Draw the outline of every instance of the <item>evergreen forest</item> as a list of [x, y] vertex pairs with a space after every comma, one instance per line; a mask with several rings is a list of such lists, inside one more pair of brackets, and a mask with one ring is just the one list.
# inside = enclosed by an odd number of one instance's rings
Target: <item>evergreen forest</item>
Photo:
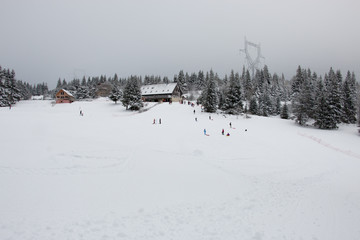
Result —
[[57, 91], [63, 88], [71, 92], [77, 100], [93, 99], [99, 97], [108, 97], [116, 103], [121, 102], [128, 110], [138, 110], [143, 106], [140, 87], [144, 85], [177, 82], [182, 92], [188, 100], [195, 101], [203, 106], [204, 111], [209, 113], [220, 112], [227, 114], [248, 114], [264, 116], [279, 116], [284, 119], [292, 119], [301, 126], [311, 125], [321, 129], [336, 129], [340, 123], [360, 125], [359, 115], [360, 107], [360, 88], [354, 73], [347, 71], [344, 76], [339, 70], [331, 69], [322, 76], [308, 69], [304, 69], [298, 66], [294, 76], [289, 80], [285, 79], [284, 75], [271, 74], [267, 65], [256, 71], [253, 77], [244, 66], [241, 73], [233, 71], [222, 77], [212, 70], [189, 73], [182, 70], [172, 78], [157, 76], [131, 76], [124, 78], [119, 78], [117, 74], [111, 77], [104, 75], [79, 79], [73, 79], [69, 81], [58, 79], [55, 89], [49, 90], [46, 83], [33, 85], [16, 79], [15, 71], [0, 67], [0, 107], [9, 107], [21, 100], [27, 100], [34, 96], [42, 95], [46, 99], [53, 99]]

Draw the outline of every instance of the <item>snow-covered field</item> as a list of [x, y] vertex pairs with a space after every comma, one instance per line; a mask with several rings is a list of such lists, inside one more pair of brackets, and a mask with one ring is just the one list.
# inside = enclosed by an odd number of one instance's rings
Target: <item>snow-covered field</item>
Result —
[[[177, 103], [148, 106], [149, 110], [141, 113], [127, 112], [122, 106], [103, 99], [90, 102], [77, 102], [53, 106], [49, 101], [26, 101], [18, 103], [12, 109], [0, 108], [1, 137], [0, 142], [0, 240], [7, 240], [64, 240], [68, 239], [99, 240], [121, 239], [232, 240], [246, 239], [263, 240], [271, 239], [312, 240], [360, 240], [360, 139], [354, 125], [341, 125], [339, 130], [329, 131], [298, 127], [293, 121], [252, 116], [249, 120], [243, 117], [217, 115], [201, 113], [200, 108]], [[220, 131], [224, 129], [230, 136], [223, 136]], [[80, 109], [84, 112], [84, 116], [79, 115]], [[203, 134], [205, 127], [209, 136]], [[160, 117], [163, 124], [157, 123]], [[157, 124], [152, 123], [155, 117]]]

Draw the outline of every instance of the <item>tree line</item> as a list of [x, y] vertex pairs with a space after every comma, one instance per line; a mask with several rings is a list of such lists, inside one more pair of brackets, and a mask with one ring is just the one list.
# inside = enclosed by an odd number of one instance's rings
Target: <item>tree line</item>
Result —
[[295, 76], [287, 81], [283, 75], [271, 74], [266, 64], [262, 69], [257, 70], [254, 76], [250, 75], [249, 71], [243, 67], [241, 74], [232, 70], [229, 74], [222, 77], [212, 70], [205, 72], [201, 70], [197, 72], [189, 73], [182, 70], [172, 78], [151, 75], [139, 76], [134, 75], [126, 78], [119, 78], [117, 74], [111, 77], [104, 76], [75, 78], [68, 82], [59, 78], [55, 89], [49, 90], [45, 83], [33, 85], [16, 80], [14, 70], [0, 68], [0, 106], [8, 106], [22, 99], [28, 99], [33, 95], [44, 95], [50, 97], [54, 97], [57, 91], [63, 88], [72, 92], [76, 99], [91, 99], [103, 94], [116, 102], [120, 100], [127, 109], [136, 110], [142, 107], [140, 89], [141, 85], [177, 82], [182, 92], [187, 94], [187, 98], [202, 104], [205, 112], [215, 112], [219, 110], [225, 113], [232, 114], [250, 113], [254, 115], [269, 116], [279, 115], [283, 118], [292, 118], [300, 125], [306, 125], [311, 124], [322, 129], [332, 129], [337, 128], [339, 123], [354, 123], [359, 119], [357, 115], [359, 108], [359, 85], [356, 81], [355, 74], [348, 71], [344, 79], [340, 71], [335, 71], [331, 68], [323, 77], [309, 69], [297, 68]]
[[15, 75], [15, 71], [5, 68], [0, 67], [0, 107], [7, 107], [12, 105], [21, 100], [26, 100], [30, 99], [34, 95], [46, 95], [49, 91], [46, 83], [31, 85], [28, 83], [18, 80], [16, 80]]
[[357, 112], [359, 107], [358, 100], [358, 92], [359, 86], [355, 78], [355, 74], [348, 71], [344, 80], [340, 71], [338, 70], [335, 72], [331, 67], [328, 73], [325, 74], [324, 78], [318, 77], [316, 73], [311, 73], [311, 71], [303, 69], [299, 66], [291, 86], [292, 94], [291, 96], [293, 113], [295, 117], [296, 122], [302, 125], [306, 125], [308, 121], [313, 121], [313, 125], [321, 129], [333, 129], [337, 128], [339, 123], [349, 123], [354, 124], [357, 120]]
[[237, 114], [240, 113], [250, 113], [256, 115], [267, 116], [278, 115], [286, 119], [292, 116], [299, 125], [306, 125], [309, 123], [321, 129], [333, 129], [338, 128], [338, 123], [356, 123], [360, 111], [359, 104], [359, 85], [356, 81], [355, 74], [348, 71], [345, 78], [342, 77], [340, 70], [335, 71], [331, 68], [324, 78], [320, 77], [309, 69], [303, 69], [299, 66], [294, 77], [290, 81], [286, 81], [283, 76], [279, 78], [277, 74], [270, 75], [267, 65], [263, 69], [257, 70], [255, 76], [251, 78], [248, 70], [243, 69], [243, 73], [240, 75], [232, 71], [227, 79], [227, 75], [220, 84], [215, 73], [212, 70], [206, 74], [206, 84], [198, 101], [203, 104], [205, 112], [215, 112], [219, 109], [227, 113]]

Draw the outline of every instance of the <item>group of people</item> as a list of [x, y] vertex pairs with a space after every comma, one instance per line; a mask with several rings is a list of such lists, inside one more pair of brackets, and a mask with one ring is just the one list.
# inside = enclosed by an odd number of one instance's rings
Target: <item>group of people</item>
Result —
[[[225, 133], [223, 128], [222, 131], [222, 135], [226, 134]], [[230, 135], [229, 131], [226, 135], [226, 136], [230, 136]]]
[[[153, 124], [156, 124], [156, 119], [154, 117], [153, 121]], [[158, 123], [161, 124], [161, 118], [159, 118]]]
[[[223, 135], [230, 136], [230, 134], [228, 131], [225, 135], [225, 131], [226, 130], [222, 129], [221, 134]], [[195, 105], [196, 104], [189, 102], [191, 101], [188, 101], [188, 105], [192, 106], [193, 108]], [[204, 129], [204, 135], [209, 136], [209, 134], [207, 134], [207, 132], [205, 128]], [[229, 122], [229, 126], [232, 130], [233, 129], [232, 124], [233, 123]], [[210, 114], [209, 116], [209, 120], [214, 120]], [[196, 110], [194, 108], [193, 112], [195, 116], [196, 113]], [[185, 104], [185, 101], [182, 101], [179, 103], [184, 104]], [[197, 117], [195, 117], [195, 121], [197, 122], [198, 121]], [[155, 118], [154, 120], [154, 125], [155, 123]], [[244, 130], [247, 131], [247, 129]]]
[[[204, 135], [207, 135], [208, 137], [208, 135], [206, 131], [206, 129], [204, 129]], [[223, 134], [221, 135], [225, 135], [225, 132], [223, 128], [221, 133]], [[230, 136], [230, 135], [229, 131], [226, 135], [226, 136]]]

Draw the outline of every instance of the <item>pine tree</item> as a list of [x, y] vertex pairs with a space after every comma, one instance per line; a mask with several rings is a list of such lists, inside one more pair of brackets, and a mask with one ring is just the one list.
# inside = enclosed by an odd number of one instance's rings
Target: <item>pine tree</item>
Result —
[[218, 92], [218, 108], [224, 110], [224, 108], [226, 97], [226, 88], [224, 87], [222, 88], [220, 88]]
[[188, 90], [187, 87], [186, 80], [183, 70], [180, 70], [179, 74], [177, 78], [177, 82], [180, 89], [182, 93], [188, 92], [186, 91]]
[[281, 114], [281, 104], [280, 97], [277, 97], [276, 100], [275, 109], [275, 113], [276, 115]]
[[268, 116], [275, 113], [275, 99], [271, 94], [271, 76], [269, 72], [268, 67], [265, 65], [263, 69], [257, 75], [258, 87], [256, 96], [258, 96], [258, 114], [264, 116]]
[[57, 84], [56, 89], [60, 89], [62, 85], [61, 80], [59, 77]]
[[168, 84], [170, 82], [168, 77], [166, 76], [162, 78], [164, 79], [161, 81], [165, 84]]
[[289, 117], [289, 112], [287, 104], [285, 103], [281, 109], [281, 112], [280, 117], [283, 119], [288, 119]]
[[23, 84], [21, 81], [17, 81], [15, 78], [15, 72], [14, 70], [6, 69], [2, 69], [0, 65], [0, 107], [4, 107], [9, 106], [23, 99], [27, 99], [30, 97], [31, 91], [31, 87], [28, 83], [28, 85]]
[[315, 126], [321, 129], [333, 129], [337, 128], [337, 124], [336, 120], [333, 115], [333, 110], [329, 103], [329, 94], [324, 86], [322, 80], [320, 80], [317, 85], [316, 88], [316, 95], [315, 106], [314, 117], [315, 121], [314, 126]]
[[202, 103], [204, 107], [204, 111], [206, 112], [210, 112], [211, 113], [216, 112], [217, 108], [218, 98], [216, 88], [215, 76], [213, 71], [211, 70], [210, 69], [210, 74], [207, 74], [208, 78], [207, 85], [204, 91], [204, 94], [202, 99]]
[[263, 89], [258, 98], [258, 114], [262, 116], [268, 116], [273, 112], [273, 108], [272, 103], [270, 97], [269, 91], [268, 84], [267, 82], [264, 82], [263, 87]]
[[[357, 126], [360, 127], [360, 107], [359, 105], [357, 113], [358, 117]], [[359, 132], [360, 134], [360, 130], [359, 128]]]
[[200, 70], [198, 73], [197, 80], [195, 86], [196, 84], [196, 90], [202, 90], [200, 91], [204, 90], [204, 89], [206, 85], [206, 83], [203, 71]]
[[300, 87], [302, 84], [304, 80], [303, 72], [300, 66], [298, 66], [298, 69], [297, 69], [295, 77], [292, 82], [291, 86], [292, 96], [293, 96], [300, 92]]
[[109, 97], [111, 100], [115, 102], [115, 104], [121, 99], [122, 95], [122, 91], [118, 88], [115, 85], [112, 90], [112, 92], [110, 96]]
[[64, 78], [61, 86], [62, 88], [66, 88], [67, 84], [66, 80]]
[[192, 73], [187, 84], [188, 86], [189, 91], [195, 91], [196, 89], [197, 76], [196, 73]]
[[81, 86], [83, 85], [76, 87], [76, 89], [74, 95], [77, 100], [79, 100], [84, 99], [91, 98], [89, 88], [86, 86]]
[[263, 93], [264, 77], [263, 70], [256, 70], [256, 72], [253, 80], [254, 84], [254, 91], [256, 96], [258, 97]]
[[283, 73], [279, 81], [280, 83], [279, 82], [280, 88], [280, 97], [282, 101], [289, 101], [290, 99], [290, 92], [291, 92], [287, 84], [288, 83], [285, 79], [284, 75]]
[[249, 70], [246, 70], [244, 77], [243, 90], [244, 88], [244, 96], [247, 101], [251, 101], [250, 100], [253, 94], [253, 90], [250, 74]]
[[250, 113], [254, 115], [258, 114], [258, 105], [256, 99], [256, 98], [257, 97], [253, 96], [250, 101], [249, 110]]
[[293, 112], [296, 118], [296, 122], [301, 125], [305, 125], [308, 120], [313, 117], [314, 97], [311, 77], [311, 73], [310, 69], [306, 70], [303, 70], [299, 67], [297, 71], [297, 74], [294, 81], [292, 85], [293, 92], [292, 96], [292, 100]]
[[86, 86], [86, 79], [84, 75], [81, 82], [81, 86]]
[[240, 80], [238, 76], [235, 76], [234, 72], [232, 69], [229, 80], [229, 85], [225, 93], [225, 101], [223, 106], [223, 110], [224, 110], [228, 113], [233, 114], [237, 114], [241, 112], [243, 108]]
[[115, 72], [113, 79], [113, 83], [116, 84], [118, 84], [119, 81], [118, 76]]
[[313, 118], [314, 113], [314, 90], [315, 88], [313, 80], [312, 82], [311, 72], [309, 68], [308, 71], [308, 75], [304, 81], [301, 87], [301, 100], [305, 106], [306, 111], [306, 115], [310, 118]]
[[341, 116], [343, 115], [342, 111], [341, 100], [340, 81], [335, 73], [331, 67], [327, 79], [325, 79], [326, 83], [326, 90], [328, 94], [328, 102], [330, 110], [331, 115], [336, 123], [340, 123], [341, 121]]
[[131, 76], [128, 80], [123, 93], [122, 104], [127, 108], [125, 109], [135, 110], [139, 110], [143, 105], [141, 98], [141, 90], [139, 80], [136, 76]]
[[269, 84], [270, 86], [271, 76], [268, 69], [267, 65], [265, 65], [263, 69], [263, 80], [264, 78], [263, 82]]
[[343, 84], [342, 91], [343, 107], [342, 122], [347, 123], [352, 123], [352, 124], [356, 123], [356, 95], [355, 80], [352, 76], [350, 72], [349, 70]]
[[329, 104], [328, 99], [328, 94], [325, 90], [325, 88], [321, 80], [319, 80], [316, 89], [316, 96], [315, 108], [314, 117], [315, 121], [314, 126], [315, 126], [321, 129], [333, 129], [337, 128], [336, 122], [334, 116], [333, 118], [332, 110]]
[[27, 83], [25, 83], [21, 81], [17, 81], [17, 86], [19, 90], [20, 97], [21, 99], [26, 100], [30, 99], [32, 95], [31, 92], [31, 86]]
[[3, 82], [4, 76], [4, 72], [1, 66], [0, 67], [0, 107], [4, 107], [7, 106], [7, 103], [5, 91], [5, 87]]

